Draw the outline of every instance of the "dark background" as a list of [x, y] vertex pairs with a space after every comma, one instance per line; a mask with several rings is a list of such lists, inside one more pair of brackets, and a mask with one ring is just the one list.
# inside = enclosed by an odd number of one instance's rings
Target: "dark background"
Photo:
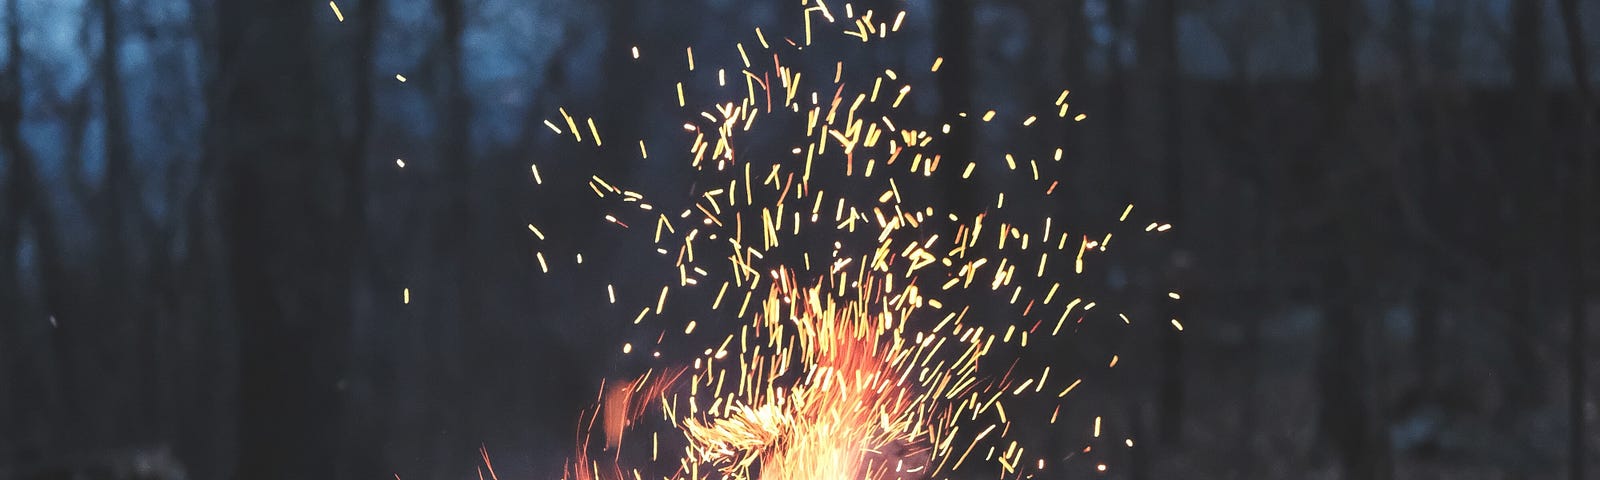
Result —
[[[651, 183], [660, 196], [686, 195], [692, 181], [672, 133], [682, 122], [669, 88], [682, 74], [682, 47], [694, 44], [700, 64], [735, 67], [732, 43], [799, 34], [799, 1], [675, 0], [341, 0], [342, 24], [324, 1], [3, 0], [0, 84], [0, 478], [474, 478], [485, 445], [505, 478], [555, 478], [572, 449], [577, 416], [604, 378], [638, 373], [614, 352], [634, 311], [605, 304], [602, 284], [642, 285], [670, 273], [629, 260], [642, 243], [606, 227], [583, 182], [591, 172]], [[1186, 319], [1183, 336], [1157, 324], [1119, 341], [1125, 364], [1070, 405], [1075, 415], [1099, 415], [1139, 446], [1105, 458], [1113, 478], [1593, 478], [1599, 445], [1593, 427], [1600, 370], [1580, 321], [1596, 299], [1594, 66], [1600, 60], [1600, 5], [1574, 0], [927, 0], [854, 4], [909, 15], [898, 39], [840, 58], [922, 75], [905, 116], [929, 118], [967, 109], [1017, 111], [1068, 88], [1087, 121], [1044, 133], [986, 132], [948, 155], [993, 156], [1025, 141], [1068, 145], [1068, 189], [1050, 209], [1103, 220], [1132, 201], [1180, 226], [1160, 246], [1126, 251], [1092, 277], [1109, 291], [1154, 298], [1181, 284], [1185, 302], [1131, 312]], [[656, 139], [650, 160], [639, 160], [622, 134], [612, 150], [583, 149], [543, 127], [559, 106], [593, 115], [605, 130]], [[943, 54], [948, 75], [935, 80], [924, 72], [930, 57]], [[524, 224], [537, 222], [552, 238], [535, 243]], [[549, 256], [553, 274], [541, 274], [534, 249]], [[633, 44], [654, 64], [627, 62]], [[1077, 446], [1086, 434], [1076, 427], [1060, 433]], [[540, 164], [544, 185], [533, 184], [528, 165]], [[1094, 476], [1084, 463], [1061, 477]]]

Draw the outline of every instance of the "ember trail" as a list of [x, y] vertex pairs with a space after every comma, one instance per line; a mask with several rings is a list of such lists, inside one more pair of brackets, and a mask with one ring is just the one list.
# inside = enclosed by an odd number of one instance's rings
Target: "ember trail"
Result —
[[560, 105], [544, 123], [551, 133], [593, 151], [636, 149], [638, 161], [679, 161], [696, 186], [687, 198], [593, 173], [584, 180], [612, 234], [635, 238], [656, 255], [648, 264], [676, 274], [674, 283], [631, 288], [654, 295], [619, 295], [615, 284], [606, 284], [606, 301], [637, 309], [617, 353], [640, 358], [641, 374], [609, 381], [578, 423], [576, 449], [565, 473], [570, 480], [645, 478], [877, 479], [944, 478], [957, 472], [989, 471], [1018, 479], [1058, 469], [1104, 472], [1108, 467], [1091, 448], [1041, 444], [1041, 429], [1075, 429], [1086, 444], [1102, 434], [1101, 418], [1077, 428], [1057, 424], [1061, 407], [1083, 383], [1083, 370], [1115, 368], [1117, 354], [1086, 364], [1056, 365], [1049, 359], [1076, 348], [1072, 335], [1094, 311], [1095, 321], [1129, 325], [1135, 320], [1086, 294], [1081, 273], [1112, 244], [1114, 234], [1152, 236], [1173, 228], [1158, 219], [1141, 219], [1131, 204], [1105, 213], [1101, 231], [1079, 231], [1048, 214], [1064, 184], [1066, 147], [971, 153], [946, 151], [953, 137], [977, 135], [989, 127], [1056, 132], [1088, 117], [1071, 109], [1072, 92], [1064, 88], [1023, 112], [976, 109], [944, 116], [915, 111], [919, 82], [937, 82], [946, 64], [941, 56], [918, 59], [920, 66], [868, 62], [878, 44], [894, 40], [907, 14], [807, 1], [800, 29], [787, 36], [752, 27], [748, 39], [729, 48], [693, 46], [672, 53], [630, 46], [630, 60], [659, 69], [681, 69], [681, 81], [628, 87], [661, 94], [644, 102], [676, 109], [684, 122], [676, 138], [642, 138], [640, 133], [599, 128], [606, 123]]

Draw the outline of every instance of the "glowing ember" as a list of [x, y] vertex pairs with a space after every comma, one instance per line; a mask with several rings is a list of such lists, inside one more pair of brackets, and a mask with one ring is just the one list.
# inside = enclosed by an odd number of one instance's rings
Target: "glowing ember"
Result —
[[[718, 65], [715, 57], [684, 48], [688, 71], [717, 69], [716, 86], [727, 86], [726, 67], [735, 69], [732, 98], [703, 99], [701, 87], [711, 88], [709, 73], [655, 88], [660, 102], [681, 108], [686, 149], [668, 148], [665, 156], [683, 155], [697, 174], [695, 193], [686, 200], [647, 201], [645, 192], [596, 174], [586, 184], [606, 207], [601, 219], [620, 235], [649, 232], [652, 249], [670, 262], [676, 278], [663, 286], [626, 288], [642, 298], [619, 295], [615, 284], [605, 284], [607, 303], [626, 304], [634, 326], [656, 339], [649, 358], [659, 360], [664, 342], [701, 355], [658, 366], [633, 379], [607, 382], [579, 425], [576, 452], [565, 471], [566, 479], [715, 478], [801, 480], [932, 478], [979, 462], [991, 464], [1005, 477], [1017, 478], [1060, 466], [1064, 453], [1033, 447], [1021, 431], [1056, 422], [1063, 400], [1083, 379], [1051, 374], [1051, 365], [1017, 356], [1025, 349], [1061, 348], [1055, 339], [1069, 322], [1080, 325], [1096, 303], [1082, 297], [1052, 304], [1067, 277], [1084, 273], [1086, 260], [1110, 247], [1110, 232], [1067, 232], [1048, 216], [1028, 217], [1031, 206], [1054, 201], [1063, 149], [1053, 148], [1053, 163], [1036, 161], [1051, 150], [949, 159], [939, 149], [943, 134], [999, 119], [991, 128], [1059, 128], [1087, 118], [1082, 113], [1068, 119], [1067, 91], [1035, 113], [998, 110], [943, 119], [894, 117], [916, 79], [939, 74], [944, 58], [932, 58], [930, 72], [873, 65], [847, 75], [845, 61], [815, 59], [832, 44], [822, 38], [813, 46], [814, 25], [837, 25], [852, 49], [898, 32], [906, 12], [833, 11], [822, 1], [806, 2], [803, 39], [769, 38], [755, 29], [758, 50], [737, 42], [738, 64]], [[979, 188], [978, 178], [1010, 174], [1002, 192], [984, 193], [986, 213], [963, 214], [915, 199], [936, 197], [956, 181]], [[593, 117], [580, 121], [559, 106], [560, 121], [543, 121], [552, 133], [601, 150], [604, 146]], [[665, 309], [709, 298], [711, 317], [676, 318]], [[614, 138], [638, 138], [638, 159], [650, 158], [639, 132], [608, 132]], [[635, 337], [618, 348], [623, 356], [651, 345]], [[1090, 441], [1102, 434], [1101, 417], [1095, 416]], [[829, 65], [826, 72], [801, 71], [799, 65]], [[1172, 226], [1156, 221], [1145, 232], [1165, 231]], [[1132, 325], [1131, 318], [1116, 312], [1115, 325]], [[542, 252], [536, 252], [541, 271], [550, 271]], [[542, 242], [545, 234], [530, 223], [527, 228]], [[1131, 204], [1120, 211], [1119, 224], [1134, 210]], [[535, 183], [543, 183], [537, 166], [530, 166]], [[1104, 463], [1079, 466], [1104, 472]]]

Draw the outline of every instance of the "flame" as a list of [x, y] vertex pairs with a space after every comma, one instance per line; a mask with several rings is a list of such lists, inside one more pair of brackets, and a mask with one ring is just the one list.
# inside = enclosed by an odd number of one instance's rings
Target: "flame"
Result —
[[[686, 379], [697, 384], [729, 374], [737, 375], [738, 385], [724, 396], [700, 391], [694, 401], [710, 400], [714, 408], [679, 419], [671, 425], [688, 439], [679, 473], [701, 479], [698, 468], [706, 465], [730, 479], [759, 478], [770, 480], [919, 478], [934, 467], [928, 463], [950, 449], [935, 442], [949, 423], [953, 408], [945, 399], [961, 396], [956, 384], [974, 384], [955, 377], [975, 371], [982, 343], [975, 340], [964, 360], [939, 370], [920, 370], [918, 363], [934, 355], [928, 343], [908, 341], [908, 320], [918, 307], [910, 301], [891, 306], [884, 283], [870, 276], [849, 295], [839, 299], [821, 283], [802, 288], [792, 282], [774, 284], [754, 325], [754, 336], [765, 342], [725, 368], [709, 364]], [[663, 400], [683, 377], [680, 369], [652, 380], [642, 378], [606, 387], [597, 416], [601, 420], [607, 452], [619, 450], [624, 429], [642, 415], [648, 403]], [[626, 479], [615, 457], [602, 464], [582, 454], [568, 467], [570, 479]]]
[[[834, 12], [824, 1], [807, 0], [803, 38], [770, 43], [758, 28], [759, 49], [736, 42], [743, 90], [728, 84], [715, 56], [702, 53], [699, 66], [717, 70], [716, 89], [707, 91], [710, 75], [692, 76], [655, 101], [680, 107], [689, 168], [697, 174], [694, 194], [685, 204], [659, 203], [616, 179], [588, 176], [587, 188], [610, 206], [602, 219], [623, 234], [649, 237], [654, 252], [673, 263], [677, 281], [646, 289], [631, 323], [656, 331], [655, 346], [714, 335], [737, 329], [700, 357], [602, 387], [595, 406], [580, 416], [575, 455], [565, 468], [566, 480], [725, 479], [810, 480], [933, 478], [960, 469], [967, 460], [993, 462], [1002, 477], [1022, 478], [1065, 463], [1061, 447], [1029, 453], [1007, 416], [1055, 424], [1064, 398], [1084, 381], [1057, 374], [1036, 359], [1004, 358], [1005, 372], [980, 372], [979, 364], [991, 351], [1058, 347], [1064, 326], [1083, 324], [1096, 300], [1067, 296], [1063, 277], [1085, 274], [1085, 262], [1108, 249], [1111, 233], [1071, 232], [1028, 207], [1063, 202], [1055, 193], [1065, 169], [1062, 150], [1006, 153], [987, 160], [940, 151], [943, 136], [988, 121], [1020, 129], [1070, 126], [1066, 89], [1046, 110], [963, 112], [941, 124], [896, 117], [917, 76], [869, 64], [872, 82], [845, 82], [843, 61], [804, 62], [789, 56], [828, 55], [826, 39], [812, 46], [812, 24], [843, 26], [843, 34], [868, 42], [899, 30], [904, 11], [889, 20], [871, 10]], [[1009, 181], [980, 214], [961, 215], [918, 200], [927, 190], [914, 184], [935, 178], [983, 187], [973, 174], [995, 176], [1001, 157]], [[593, 119], [557, 107], [561, 120], [543, 122], [555, 134], [599, 150], [638, 142], [640, 158], [649, 156], [639, 132], [607, 132], [614, 144], [603, 148]], [[667, 314], [669, 293], [715, 288], [714, 319]], [[631, 337], [620, 346], [624, 355], [646, 353], [649, 345]], [[607, 282], [605, 296], [611, 304], [630, 301]], [[1143, 232], [1152, 236], [1173, 227], [1157, 221]], [[543, 251], [534, 250], [542, 272], [551, 272]], [[801, 70], [806, 64], [832, 64], [832, 71]], [[789, 155], [772, 155], [756, 145], [787, 150]], [[1116, 223], [1128, 221], [1134, 205], [1128, 204]], [[931, 75], [939, 73], [943, 57], [932, 59]], [[537, 165], [531, 166], [534, 183], [544, 184]], [[544, 233], [530, 224], [529, 229], [543, 246]], [[1112, 311], [1127, 326], [1135, 319]], [[683, 58], [695, 69], [692, 49]]]

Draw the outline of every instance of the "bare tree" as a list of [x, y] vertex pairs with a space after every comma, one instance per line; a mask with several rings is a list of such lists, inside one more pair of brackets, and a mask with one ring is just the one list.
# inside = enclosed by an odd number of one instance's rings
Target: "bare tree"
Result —
[[[98, 0], [97, 5], [101, 14], [101, 51], [98, 61], [99, 79], [103, 97], [103, 116], [105, 124], [104, 147], [106, 166], [101, 202], [102, 234], [115, 238], [126, 238], [132, 234], [125, 223], [128, 219], [123, 209], [137, 209], [136, 178], [132, 175], [131, 156], [127, 123], [126, 103], [120, 66], [122, 43], [118, 4], [113, 0]], [[107, 250], [102, 267], [106, 268], [108, 287], [114, 305], [126, 308], [122, 295], [128, 287], [128, 240], [103, 243]]]
[[1592, 209], [1595, 169], [1593, 137], [1594, 113], [1584, 37], [1577, 0], [1561, 0], [1559, 6], [1564, 27], [1570, 68], [1577, 97], [1577, 150], [1572, 158], [1571, 215], [1566, 234], [1570, 258], [1567, 266], [1570, 279], [1568, 368], [1569, 388], [1568, 408], [1569, 436], [1569, 478], [1576, 480], [1586, 478], [1587, 456], [1585, 441], [1587, 418], [1585, 414], [1588, 349], [1587, 325], [1589, 288], [1586, 268], [1589, 257], [1589, 235], [1594, 213]]
[[[21, 106], [20, 63], [20, 45], [15, 48], [8, 48], [6, 69], [0, 75], [0, 122], [0, 133], [5, 135], [5, 153], [9, 167], [4, 194], [0, 199], [4, 214], [0, 216], [0, 302], [9, 318], [24, 318], [25, 312], [20, 286], [19, 256], [28, 185], [18, 172], [17, 167], [20, 148], [13, 148], [10, 131], [13, 123], [20, 123]], [[7, 38], [20, 33], [11, 33], [21, 23], [14, 20], [16, 13], [16, 0], [8, 0], [6, 4], [7, 28]], [[11, 352], [9, 346], [0, 343], [0, 351]]]
[[237, 463], [235, 478], [246, 480], [319, 476], [339, 471], [340, 459], [347, 453], [340, 448], [340, 420], [345, 404], [342, 390], [350, 311], [349, 269], [346, 264], [354, 249], [345, 234], [342, 167], [328, 158], [318, 133], [324, 130], [317, 106], [326, 102], [325, 90], [317, 87], [315, 33], [316, 18], [311, 2], [266, 5], [249, 2], [217, 2], [219, 97], [209, 132], [223, 168], [221, 202], [234, 313], [238, 322]]
[[[444, 204], [438, 224], [439, 250], [448, 261], [440, 264], [450, 286], [449, 301], [434, 303], [439, 309], [433, 309], [435, 326], [431, 344], [434, 357], [429, 363], [439, 387], [431, 427], [443, 430], [469, 424], [471, 408], [464, 408], [472, 396], [459, 394], [466, 386], [464, 362], [471, 328], [482, 320], [482, 265], [476, 247], [482, 240], [476, 218], [482, 215], [476, 208], [474, 200], [474, 160], [469, 130], [472, 117], [472, 107], [465, 86], [463, 43], [468, 13], [466, 2], [462, 0], [434, 0], [433, 7], [439, 16], [441, 31], [434, 53], [437, 84], [434, 94], [443, 123], [435, 151], [444, 187]], [[437, 452], [449, 452], [434, 474], [447, 477], [449, 467], [465, 463], [464, 454], [447, 443], [458, 439], [444, 434], [432, 440]]]
[[[8, 62], [4, 71], [0, 71], [0, 150], [8, 160], [4, 199], [8, 215], [6, 221], [17, 228], [6, 228], [0, 239], [8, 249], [0, 253], [6, 260], [5, 269], [0, 274], [16, 280], [15, 256], [22, 232], [31, 233], [39, 275], [38, 289], [44, 298], [41, 306], [45, 315], [56, 315], [66, 302], [68, 292], [62, 290], [64, 272], [58, 231], [51, 205], [41, 187], [42, 183], [37, 161], [22, 135], [23, 111], [22, 72], [27, 56], [22, 47], [21, 20], [17, 0], [7, 0], [6, 5], [6, 34], [4, 39]], [[40, 399], [49, 392], [35, 392], [11, 398], [16, 414], [8, 423], [22, 432], [36, 431], [38, 426], [59, 418], [55, 416], [59, 411], [52, 406], [41, 419], [36, 415], [27, 415], [28, 406], [39, 408], [48, 406]], [[26, 310], [30, 305], [18, 298], [17, 309], [19, 313], [40, 314]], [[49, 362], [49, 357], [40, 354], [38, 360]], [[32, 365], [48, 371], [50, 365]]]
[[[21, 48], [11, 40], [19, 37], [16, 0], [7, 0], [5, 5], [7, 50], [7, 63], [0, 75], [0, 147], [4, 147], [8, 168], [0, 203], [0, 247], [0, 309], [0, 313], [12, 319], [24, 319], [30, 316], [21, 291], [19, 262], [21, 239], [31, 179], [22, 177], [32, 171], [19, 169], [22, 156], [18, 128], [21, 110], [20, 80]], [[15, 460], [9, 456], [18, 449], [13, 445], [23, 433], [16, 383], [12, 380], [0, 384], [0, 408], [9, 413], [0, 420], [0, 428], [14, 433], [0, 440], [0, 447], [8, 456], [0, 458], [9, 463]], [[0, 358], [20, 359], [20, 334], [19, 322], [6, 322], [0, 333]], [[8, 379], [20, 379], [18, 361], [10, 361], [0, 367], [0, 373]]]
[[[940, 98], [940, 116], [944, 121], [954, 123], [958, 113], [971, 111], [973, 105], [972, 90], [974, 82], [974, 50], [971, 43], [973, 29], [972, 22], [974, 8], [972, 0], [940, 0], [935, 29], [939, 32], [936, 48], [943, 60], [936, 83]], [[973, 186], [961, 181], [959, 167], [975, 155], [975, 144], [968, 125], [957, 125], [943, 138], [941, 151], [943, 170], [942, 195], [951, 211], [962, 213], [977, 207]]]
[[1345, 251], [1371, 252], [1373, 231], [1361, 211], [1372, 204], [1336, 200], [1351, 187], [1340, 179], [1352, 174], [1340, 170], [1364, 171], [1352, 146], [1352, 106], [1358, 100], [1354, 51], [1358, 2], [1351, 0], [1320, 0], [1315, 2], [1317, 73], [1315, 90], [1320, 111], [1320, 134], [1316, 164], [1296, 164], [1294, 172], [1315, 210], [1326, 215], [1313, 235], [1331, 235], [1346, 247], [1337, 251], [1322, 251], [1316, 264], [1323, 312], [1317, 368], [1318, 385], [1322, 399], [1320, 425], [1323, 432], [1334, 441], [1347, 477], [1377, 480], [1389, 478], [1392, 473], [1386, 423], [1380, 386], [1373, 378], [1379, 328], [1358, 303], [1365, 297], [1360, 290], [1358, 257]]
[[1542, 403], [1547, 395], [1545, 373], [1537, 353], [1541, 322], [1536, 321], [1534, 290], [1536, 278], [1533, 265], [1522, 252], [1523, 246], [1538, 238], [1544, 233], [1536, 220], [1543, 216], [1547, 208], [1539, 203], [1546, 196], [1535, 193], [1542, 189], [1539, 174], [1549, 170], [1525, 168], [1528, 159], [1538, 162], [1547, 160], [1545, 108], [1546, 99], [1543, 77], [1546, 56], [1541, 44], [1543, 0], [1517, 0], [1511, 4], [1511, 32], [1506, 53], [1510, 65], [1513, 111], [1507, 118], [1515, 124], [1507, 126], [1512, 134], [1507, 154], [1499, 156], [1504, 164], [1497, 166], [1505, 180], [1503, 199], [1502, 220], [1511, 227], [1502, 230], [1496, 254], [1510, 284], [1506, 293], [1505, 304], [1509, 325], [1507, 338], [1514, 372], [1507, 376], [1506, 399], [1498, 415], [1508, 424], [1513, 424], [1510, 417]]
[[[1156, 136], [1161, 139], [1162, 190], [1165, 199], [1161, 214], [1167, 217], [1166, 221], [1182, 225], [1185, 217], [1185, 167], [1181, 126], [1183, 112], [1180, 94], [1180, 71], [1177, 35], [1179, 11], [1176, 0], [1155, 0], [1150, 5], [1146, 17], [1145, 35], [1141, 47], [1148, 61], [1148, 70], [1156, 80], [1161, 116]], [[1183, 413], [1185, 392], [1184, 345], [1176, 329], [1160, 329], [1160, 382], [1158, 398], [1157, 433], [1162, 440], [1174, 446], [1182, 443], [1184, 419]], [[1170, 233], [1171, 252], [1167, 263], [1160, 268], [1168, 273], [1175, 284], [1171, 288], [1182, 289], [1190, 258], [1183, 240], [1183, 228]], [[1171, 319], [1187, 320], [1183, 302], [1168, 302], [1162, 316]]]

